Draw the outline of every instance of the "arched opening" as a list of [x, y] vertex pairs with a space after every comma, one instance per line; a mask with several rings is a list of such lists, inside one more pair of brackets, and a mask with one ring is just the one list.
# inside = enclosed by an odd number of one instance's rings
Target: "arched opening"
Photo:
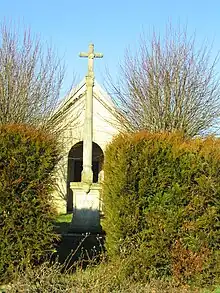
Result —
[[[71, 189], [70, 188], [70, 182], [81, 182], [81, 175], [83, 168], [83, 143], [82, 141], [77, 143], [70, 149], [68, 157], [68, 162], [67, 183], [67, 211], [70, 212], [73, 210], [73, 194]], [[99, 145], [93, 142], [92, 147], [92, 161], [93, 179], [93, 183], [97, 183], [99, 180], [99, 174], [102, 169], [103, 162], [104, 158], [104, 155], [102, 150], [99, 146]]]

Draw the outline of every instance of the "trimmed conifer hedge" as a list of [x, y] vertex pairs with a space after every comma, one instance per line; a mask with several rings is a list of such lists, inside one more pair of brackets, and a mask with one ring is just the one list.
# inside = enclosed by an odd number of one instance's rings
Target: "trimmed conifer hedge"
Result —
[[53, 230], [52, 220], [54, 219], [55, 213], [52, 204], [51, 192], [53, 187], [52, 173], [59, 159], [59, 153], [54, 139], [43, 132], [24, 125], [6, 125], [0, 127], [0, 281], [6, 281], [17, 268], [23, 269], [28, 265], [37, 264], [47, 254], [53, 250], [54, 246], [54, 242], [57, 237]]
[[195, 282], [199, 283], [211, 282], [220, 276], [220, 162], [220, 140], [213, 137], [202, 139], [185, 140], [182, 135], [161, 133], [154, 134], [144, 133], [134, 134], [125, 134], [117, 136], [106, 150], [104, 167], [105, 175], [103, 195], [105, 218], [103, 222], [103, 227], [106, 232], [106, 245], [109, 256], [113, 259], [118, 256], [130, 259], [125, 268], [125, 273], [137, 279], [149, 278], [174, 277], [177, 282]]

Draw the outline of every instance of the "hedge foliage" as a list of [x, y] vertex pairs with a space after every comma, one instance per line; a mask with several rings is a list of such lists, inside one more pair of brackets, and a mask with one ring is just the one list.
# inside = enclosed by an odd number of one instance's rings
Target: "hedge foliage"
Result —
[[181, 134], [168, 134], [164, 133], [152, 134], [143, 132], [136, 134], [126, 134], [117, 136], [106, 150], [104, 167], [105, 175], [103, 195], [105, 218], [103, 222], [103, 226], [106, 233], [106, 246], [109, 254], [112, 259], [118, 256], [130, 258], [130, 262], [125, 268], [125, 273], [131, 275], [135, 278], [155, 278], [172, 277], [178, 282], [185, 283], [195, 282], [199, 283], [210, 282], [220, 276], [220, 140], [213, 137], [202, 139], [185, 140]]
[[52, 173], [59, 159], [59, 153], [56, 146], [56, 141], [41, 131], [22, 125], [6, 125], [0, 127], [0, 281], [6, 281], [17, 267], [23, 268], [27, 265], [35, 264], [53, 249], [54, 241], [57, 237], [53, 230], [52, 219], [53, 221], [55, 213], [52, 204], [51, 192], [53, 187]]

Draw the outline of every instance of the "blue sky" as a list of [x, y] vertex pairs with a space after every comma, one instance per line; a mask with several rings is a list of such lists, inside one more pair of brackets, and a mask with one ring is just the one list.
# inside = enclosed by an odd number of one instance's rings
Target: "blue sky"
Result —
[[189, 34], [196, 32], [198, 43], [206, 40], [213, 43], [213, 52], [214, 56], [220, 50], [220, 1], [214, 0], [205, 1], [203, 0], [153, 0], [155, 1], [141, 0], [131, 1], [117, 0], [106, 1], [95, 0], [91, 1], [87, 0], [52, 0], [0, 0], [0, 20], [19, 22], [30, 27], [33, 32], [39, 34], [42, 40], [53, 44], [57, 51], [59, 56], [65, 61], [67, 67], [66, 78], [63, 86], [67, 90], [71, 83], [74, 72], [78, 76], [78, 80], [82, 79], [87, 70], [87, 63], [86, 59], [77, 57], [80, 51], [86, 51], [90, 42], [94, 42], [96, 51], [104, 53], [104, 58], [96, 60], [95, 65], [95, 75], [100, 84], [104, 83], [105, 68], [107, 67], [112, 75], [116, 75], [118, 71], [118, 63], [123, 60], [124, 56], [125, 50], [129, 46], [133, 49], [137, 47], [140, 36], [143, 32], [147, 35], [154, 29], [163, 34], [167, 23], [171, 22], [174, 27], [179, 25], [183, 26], [187, 25]]

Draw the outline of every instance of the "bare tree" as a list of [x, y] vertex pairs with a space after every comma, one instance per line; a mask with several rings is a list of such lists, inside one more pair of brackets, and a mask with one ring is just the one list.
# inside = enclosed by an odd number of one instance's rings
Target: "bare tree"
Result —
[[47, 117], [51, 117], [58, 104], [61, 86], [64, 76], [64, 67], [54, 52], [51, 47], [45, 47], [36, 36], [32, 36], [29, 29], [24, 29], [20, 35], [19, 28], [3, 23], [0, 27], [0, 124], [11, 123], [24, 123], [35, 126], [47, 127], [51, 125], [51, 118], [49, 121]]
[[220, 87], [219, 78], [216, 73], [216, 68], [218, 56], [211, 62], [211, 49], [204, 45], [200, 48], [196, 50], [195, 37], [188, 37], [185, 29], [182, 33], [180, 30], [176, 31], [170, 26], [163, 40], [154, 33], [149, 42], [145, 39], [141, 39], [138, 53], [133, 55], [127, 52], [124, 62], [120, 66], [120, 78], [117, 83], [110, 81], [111, 90], [116, 94], [113, 97], [115, 103], [118, 110], [117, 118], [127, 130], [133, 131], [140, 130], [147, 130], [152, 132], [159, 131], [181, 131], [191, 137], [197, 135], [203, 134], [208, 131], [213, 131], [218, 119], [220, 115]]

